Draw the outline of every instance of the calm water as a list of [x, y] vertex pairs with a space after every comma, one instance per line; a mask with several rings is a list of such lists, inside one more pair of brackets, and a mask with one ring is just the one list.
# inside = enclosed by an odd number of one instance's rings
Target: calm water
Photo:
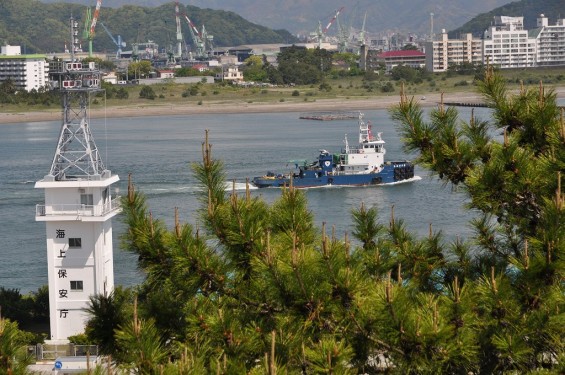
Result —
[[[342, 148], [344, 135], [348, 133], [350, 142], [357, 142], [358, 127], [356, 121], [318, 122], [298, 119], [298, 113], [275, 113], [269, 114], [207, 115], [103, 119], [91, 120], [91, 127], [106, 166], [122, 178], [119, 189], [123, 194], [126, 190], [128, 173], [132, 173], [137, 189], [147, 194], [152, 213], [172, 226], [174, 207], [178, 207], [182, 221], [195, 223], [194, 213], [198, 205], [195, 194], [197, 187], [189, 167], [190, 163], [201, 160], [201, 146], [206, 128], [210, 129], [213, 157], [224, 160], [228, 178], [237, 180], [240, 190], [244, 187], [245, 178], [263, 174], [268, 170], [287, 171], [293, 168], [285, 162], [294, 159], [315, 159], [320, 148], [335, 152]], [[59, 121], [0, 125], [0, 240], [0, 286], [19, 289], [23, 294], [47, 284], [45, 224], [34, 220], [35, 204], [43, 202], [43, 190], [34, 189], [34, 183], [48, 173], [56, 144], [60, 125]], [[409, 229], [426, 236], [430, 222], [450, 239], [458, 235], [468, 237], [470, 233], [467, 223], [471, 215], [463, 209], [464, 195], [453, 191], [417, 168], [415, 173], [423, 179], [414, 183], [383, 187], [361, 188], [320, 188], [307, 191], [309, 204], [319, 226], [324, 221], [340, 235], [351, 230], [350, 210], [362, 203], [379, 208], [381, 221], [387, 222], [394, 204], [396, 217], [405, 219]], [[117, 284], [132, 285], [140, 280], [135, 256], [119, 249], [118, 238], [125, 228], [118, 219], [114, 219], [115, 280]], [[385, 110], [365, 111], [365, 119], [372, 122], [374, 131], [381, 131], [387, 144], [388, 160], [411, 158], [402, 151], [399, 137]], [[272, 202], [280, 193], [277, 189], [253, 190]], [[462, 117], [468, 119], [468, 110], [462, 109]], [[484, 118], [487, 111], [476, 111]]]

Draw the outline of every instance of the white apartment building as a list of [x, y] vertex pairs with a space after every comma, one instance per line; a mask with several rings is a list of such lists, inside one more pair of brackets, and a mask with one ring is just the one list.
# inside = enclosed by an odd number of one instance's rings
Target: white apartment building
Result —
[[494, 25], [490, 26], [484, 33], [483, 44], [483, 63], [488, 63], [503, 68], [515, 68], [532, 67], [536, 65], [536, 38], [530, 38], [528, 31], [523, 29], [523, 17], [496, 16]]
[[452, 65], [458, 65], [464, 63], [469, 63], [478, 64], [482, 63], [482, 40], [477, 38], [473, 38], [472, 33], [464, 34], [461, 39], [450, 39], [444, 28], [439, 39], [431, 42], [427, 42], [425, 47], [426, 59], [426, 69], [431, 72], [442, 72], [447, 71], [448, 67]]
[[537, 45], [536, 58], [537, 62], [537, 66], [550, 66], [565, 65], [565, 19], [558, 19], [555, 25], [549, 25], [548, 18], [542, 13], [537, 20], [537, 28], [530, 31], [530, 36], [536, 39]]
[[33, 89], [38, 89], [47, 85], [49, 80], [48, 77], [49, 70], [45, 55], [36, 54], [26, 55], [22, 55], [20, 46], [8, 46], [1, 46], [0, 61], [0, 82], [10, 79], [14, 81], [17, 87], [29, 91]]

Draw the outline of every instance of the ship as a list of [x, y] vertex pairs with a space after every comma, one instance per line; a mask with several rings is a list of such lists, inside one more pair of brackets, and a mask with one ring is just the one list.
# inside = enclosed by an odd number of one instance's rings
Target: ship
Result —
[[407, 160], [399, 161], [385, 161], [385, 142], [382, 138], [382, 133], [373, 134], [370, 122], [365, 122], [363, 113], [359, 112], [358, 116], [359, 132], [359, 141], [357, 146], [350, 146], [346, 134], [344, 141], [345, 146], [340, 153], [331, 154], [325, 149], [320, 150], [316, 161], [310, 162], [294, 162], [296, 168], [294, 172], [284, 174], [280, 173], [269, 172], [265, 175], [252, 178], [252, 184], [258, 188], [293, 186], [297, 188], [305, 188], [331, 186], [360, 186], [381, 185], [402, 182], [414, 181], [414, 164]]

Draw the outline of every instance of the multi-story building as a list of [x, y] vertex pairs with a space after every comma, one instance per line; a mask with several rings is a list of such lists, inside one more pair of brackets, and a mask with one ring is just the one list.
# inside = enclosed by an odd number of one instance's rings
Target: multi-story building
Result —
[[426, 70], [433, 72], [443, 72], [453, 65], [459, 65], [465, 63], [479, 64], [483, 62], [482, 49], [482, 40], [478, 38], [473, 38], [472, 33], [464, 34], [462, 38], [458, 39], [450, 39], [444, 28], [441, 35], [438, 40], [426, 43], [425, 51], [426, 57]]
[[533, 30], [524, 30], [522, 17], [497, 16], [493, 25], [485, 31], [483, 39], [474, 38], [469, 34], [458, 40], [450, 40], [444, 30], [439, 39], [426, 44], [426, 69], [433, 72], [445, 71], [451, 65], [465, 62], [472, 63], [488, 63], [503, 68], [518, 68], [542, 66], [565, 66], [565, 19], [558, 19], [554, 25], [549, 25], [548, 18], [542, 14], [537, 18], [537, 28]]
[[383, 52], [377, 55], [376, 58], [377, 63], [384, 63], [386, 68], [386, 72], [390, 72], [394, 67], [401, 65], [408, 66], [414, 68], [421, 68], [425, 66], [425, 55], [423, 52], [416, 50], [398, 50], [396, 51], [389, 51]]
[[11, 79], [19, 89], [23, 89], [29, 91], [46, 86], [49, 80], [48, 76], [49, 70], [45, 55], [36, 54], [28, 55], [22, 55], [20, 46], [8, 46], [1, 46], [0, 61], [0, 82]]
[[490, 26], [484, 33], [483, 44], [483, 62], [488, 63], [503, 68], [515, 68], [532, 67], [536, 65], [536, 39], [530, 37], [528, 31], [523, 29], [523, 17], [518, 17], [496, 16], [494, 25]]
[[549, 25], [548, 18], [542, 13], [537, 20], [537, 28], [530, 31], [530, 36], [536, 39], [537, 48], [536, 55], [537, 66], [550, 66], [565, 65], [565, 19], [558, 19], [555, 25]]

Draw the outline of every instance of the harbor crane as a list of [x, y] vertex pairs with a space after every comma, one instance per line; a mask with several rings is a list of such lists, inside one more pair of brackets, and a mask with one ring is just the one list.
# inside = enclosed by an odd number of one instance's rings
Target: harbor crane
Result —
[[121, 35], [118, 35], [116, 40], [104, 23], [100, 22], [100, 23], [106, 32], [113, 42], [117, 47], [116, 56], [117, 59], [121, 58], [122, 51], [122, 47], [126, 47], [126, 44], [122, 39]]
[[203, 57], [205, 54], [205, 45], [197, 28], [186, 14], [184, 14], [184, 17], [188, 25], [190, 33], [196, 52], [196, 56], [199, 57]]
[[349, 42], [349, 37], [350, 37], [348, 28], [340, 23], [340, 21], [338, 17], [338, 15], [336, 15], [337, 30], [338, 50], [341, 54], [347, 51]]
[[183, 38], [182, 34], [180, 16], [179, 3], [177, 0], [175, 3], [175, 11], [176, 31], [176, 35], [177, 45], [176, 52], [174, 55], [175, 58], [179, 58], [179, 60], [182, 56], [182, 48]]
[[201, 33], [203, 42], [205, 43], [205, 50], [208, 51], [213, 51], [214, 48], [213, 43], [213, 35], [208, 34], [205, 28], [204, 24], [203, 23]]
[[332, 25], [337, 19], [340, 13], [343, 11], [344, 7], [341, 7], [341, 8], [337, 10], [326, 26], [326, 27], [322, 28], [322, 24], [320, 20], [318, 23], [318, 27], [314, 32], [310, 33], [311, 38], [318, 41], [318, 47], [321, 48], [321, 45], [324, 37]]
[[177, 46], [174, 55], [175, 58], [182, 58], [182, 46], [184, 42], [181, 26], [181, 16], [187, 23], [192, 41], [194, 46], [196, 57], [202, 58], [206, 56], [207, 52], [213, 50], [213, 35], [208, 34], [204, 25], [203, 24], [201, 32], [184, 12], [181, 14], [180, 10], [179, 1], [175, 1], [175, 13], [176, 35]]
[[93, 41], [95, 34], [95, 29], [99, 15], [102, 2], [102, 0], [97, 0], [95, 10], [93, 16], [91, 13], [91, 9], [87, 8], [85, 23], [84, 27], [83, 38], [88, 41], [88, 47], [89, 57], [92, 57], [93, 53], [93, 49], [92, 47]]
[[186, 14], [183, 15], [188, 25], [191, 37], [193, 41], [194, 46], [196, 50], [196, 56], [201, 58], [206, 57], [207, 52], [213, 50], [213, 35], [208, 34], [203, 24], [201, 33], [198, 29]]

